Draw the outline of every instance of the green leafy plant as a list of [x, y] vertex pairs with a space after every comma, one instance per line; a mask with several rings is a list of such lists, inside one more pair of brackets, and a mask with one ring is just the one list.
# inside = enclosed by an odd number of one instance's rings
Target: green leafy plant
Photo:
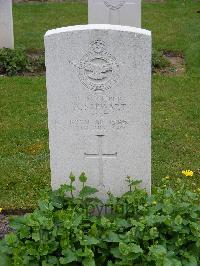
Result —
[[[45, 58], [44, 54], [42, 54], [38, 56], [29, 56], [24, 50], [18, 49], [12, 50], [14, 49], [2, 48], [4, 49], [0, 49], [0, 74], [4, 74], [10, 76], [18, 75], [24, 73], [29, 73], [36, 74], [41, 73], [45, 71]], [[152, 63], [153, 71], [155, 71], [155, 69], [163, 69], [170, 66], [171, 65], [169, 60], [165, 57], [164, 58], [163, 52], [155, 50], [153, 50], [152, 57]]]
[[[15, 231], [9, 234], [0, 243], [0, 265], [10, 266], [25, 265], [83, 265], [87, 266], [102, 265], [112, 266], [117, 265], [153, 265], [160, 266], [199, 265], [200, 255], [200, 188], [193, 191], [188, 190], [188, 182], [178, 178], [179, 191], [171, 189], [169, 177], [163, 178], [161, 187], [155, 189], [154, 193], [150, 195], [138, 187], [140, 182], [130, 177], [126, 179], [130, 190], [119, 198], [108, 192], [108, 201], [104, 204], [94, 196], [98, 190], [87, 185], [87, 178], [84, 172], [80, 175], [79, 180], [82, 184], [82, 188], [79, 192], [75, 190], [76, 177], [71, 173], [69, 179], [69, 184], [62, 185], [59, 190], [43, 194], [36, 210], [31, 214], [11, 219], [11, 226]], [[102, 207], [104, 212], [97, 212]]]
[[164, 56], [164, 55], [162, 51], [159, 51], [154, 49], [152, 53], [152, 63], [153, 71], [155, 71], [155, 69], [163, 69], [170, 66], [171, 64], [169, 60], [165, 57]]
[[5, 74], [9, 76], [11, 76], [19, 74], [25, 71], [30, 71], [30, 62], [27, 55], [26, 54], [23, 50], [19, 50], [19, 49], [14, 50], [6, 48], [2, 48], [4, 49], [0, 49], [0, 72], [1, 74]]
[[0, 74], [11, 76], [27, 73], [25, 74], [34, 74], [43, 73], [45, 70], [45, 58], [44, 54], [33, 56], [29, 55], [26, 51], [19, 49], [14, 49], [16, 50], [5, 48], [1, 49], [0, 50]]
[[30, 58], [32, 68], [33, 72], [37, 74], [37, 73], [41, 73], [45, 71], [45, 58], [44, 54], [43, 54], [39, 55], [40, 56], [34, 58]]

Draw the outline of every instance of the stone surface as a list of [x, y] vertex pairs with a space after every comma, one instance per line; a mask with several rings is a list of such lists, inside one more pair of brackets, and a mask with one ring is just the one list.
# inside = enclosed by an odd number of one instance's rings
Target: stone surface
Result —
[[106, 24], [123, 25], [137, 27], [141, 28], [141, 0], [88, 0], [88, 16], [89, 24]]
[[116, 195], [120, 195], [128, 189], [125, 179], [127, 175], [143, 180], [143, 186], [150, 192], [151, 184], [151, 32], [131, 27], [108, 25], [88, 25], [86, 26], [77, 26], [58, 29], [48, 31], [45, 36], [46, 61], [47, 75], [48, 119], [52, 186], [54, 190], [67, 181], [71, 171], [78, 177], [83, 170], [89, 178], [89, 184], [99, 189], [99, 195], [102, 199], [106, 199], [106, 192], [110, 191]]
[[12, 0], [0, 0], [0, 48], [4, 48], [2, 47], [9, 48], [14, 48], [14, 40], [13, 29], [13, 25], [12, 6]]

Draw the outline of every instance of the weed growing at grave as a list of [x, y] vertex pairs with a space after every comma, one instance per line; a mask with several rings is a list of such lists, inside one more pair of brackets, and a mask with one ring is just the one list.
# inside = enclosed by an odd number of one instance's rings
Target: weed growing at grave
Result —
[[2, 48], [4, 49], [0, 49], [0, 73], [3, 74], [10, 76], [16, 75], [25, 71], [31, 70], [30, 69], [30, 62], [27, 56], [23, 50], [14, 50], [7, 48]]
[[164, 56], [162, 51], [153, 50], [152, 55], [152, 67], [154, 72], [156, 68], [157, 69], [163, 69], [170, 66], [170, 61], [166, 58]]
[[[28, 55], [25, 50], [18, 49], [12, 50], [14, 49], [4, 48], [0, 50], [0, 74], [11, 76], [20, 75], [25, 73], [28, 74], [36, 74], [43, 73], [45, 70], [45, 58], [44, 54], [39, 55], [41, 56], [33, 57]], [[154, 50], [152, 54], [152, 63], [153, 71], [161, 69], [165, 69], [165, 68], [170, 66], [170, 61], [166, 58], [164, 56], [162, 52]]]
[[186, 265], [199, 265], [200, 257], [200, 192], [193, 192], [188, 189], [188, 180], [178, 179], [179, 191], [174, 191], [170, 186], [170, 177], [163, 178], [161, 187], [155, 189], [154, 193], [150, 196], [144, 190], [137, 188], [140, 182], [129, 177], [127, 179], [129, 191], [119, 198], [109, 193], [109, 198], [104, 208], [110, 211], [103, 215], [94, 215], [94, 208], [100, 212], [101, 201], [93, 196], [98, 190], [86, 185], [87, 177], [83, 172], [78, 179], [82, 184], [82, 189], [75, 197], [75, 189], [74, 184], [76, 177], [71, 173], [70, 178], [70, 183], [62, 186], [59, 190], [43, 194], [37, 209], [31, 214], [11, 219], [12, 228], [17, 232], [8, 234], [0, 243], [0, 265], [8, 266], [15, 265], [83, 265], [87, 266], [98, 265], [119, 265], [123, 266], [128, 265]]
[[41, 55], [37, 57], [32, 57], [27, 54], [26, 51], [19, 49], [14, 50], [7, 48], [2, 48], [4, 49], [0, 49], [0, 74], [11, 76], [27, 73], [25, 74], [31, 74], [35, 73], [37, 74], [41, 72], [41, 73], [45, 71], [45, 59], [44, 54]]
[[32, 71], [36, 74], [40, 73], [44, 73], [45, 71], [45, 58], [44, 53], [38, 56], [39, 57], [31, 58]]

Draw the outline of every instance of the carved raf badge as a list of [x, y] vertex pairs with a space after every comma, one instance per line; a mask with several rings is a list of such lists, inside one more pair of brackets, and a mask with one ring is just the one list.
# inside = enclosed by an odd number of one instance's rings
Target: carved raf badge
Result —
[[106, 51], [106, 47], [104, 42], [100, 40], [96, 40], [90, 44], [88, 52], [82, 57], [78, 65], [73, 63], [79, 70], [79, 78], [82, 84], [89, 89], [93, 91], [105, 91], [110, 89], [114, 84], [118, 82], [120, 73], [120, 68], [116, 58]]

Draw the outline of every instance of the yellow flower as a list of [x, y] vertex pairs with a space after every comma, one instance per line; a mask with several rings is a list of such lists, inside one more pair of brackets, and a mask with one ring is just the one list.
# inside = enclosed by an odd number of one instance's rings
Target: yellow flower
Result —
[[0, 209], [0, 213], [1, 213], [3, 209], [1, 207]]
[[193, 176], [194, 172], [193, 174], [193, 171], [189, 170], [184, 170], [183, 169], [182, 174], [188, 177], [189, 175], [190, 177]]
[[166, 176], [165, 179], [168, 180], [171, 178], [168, 176]]

